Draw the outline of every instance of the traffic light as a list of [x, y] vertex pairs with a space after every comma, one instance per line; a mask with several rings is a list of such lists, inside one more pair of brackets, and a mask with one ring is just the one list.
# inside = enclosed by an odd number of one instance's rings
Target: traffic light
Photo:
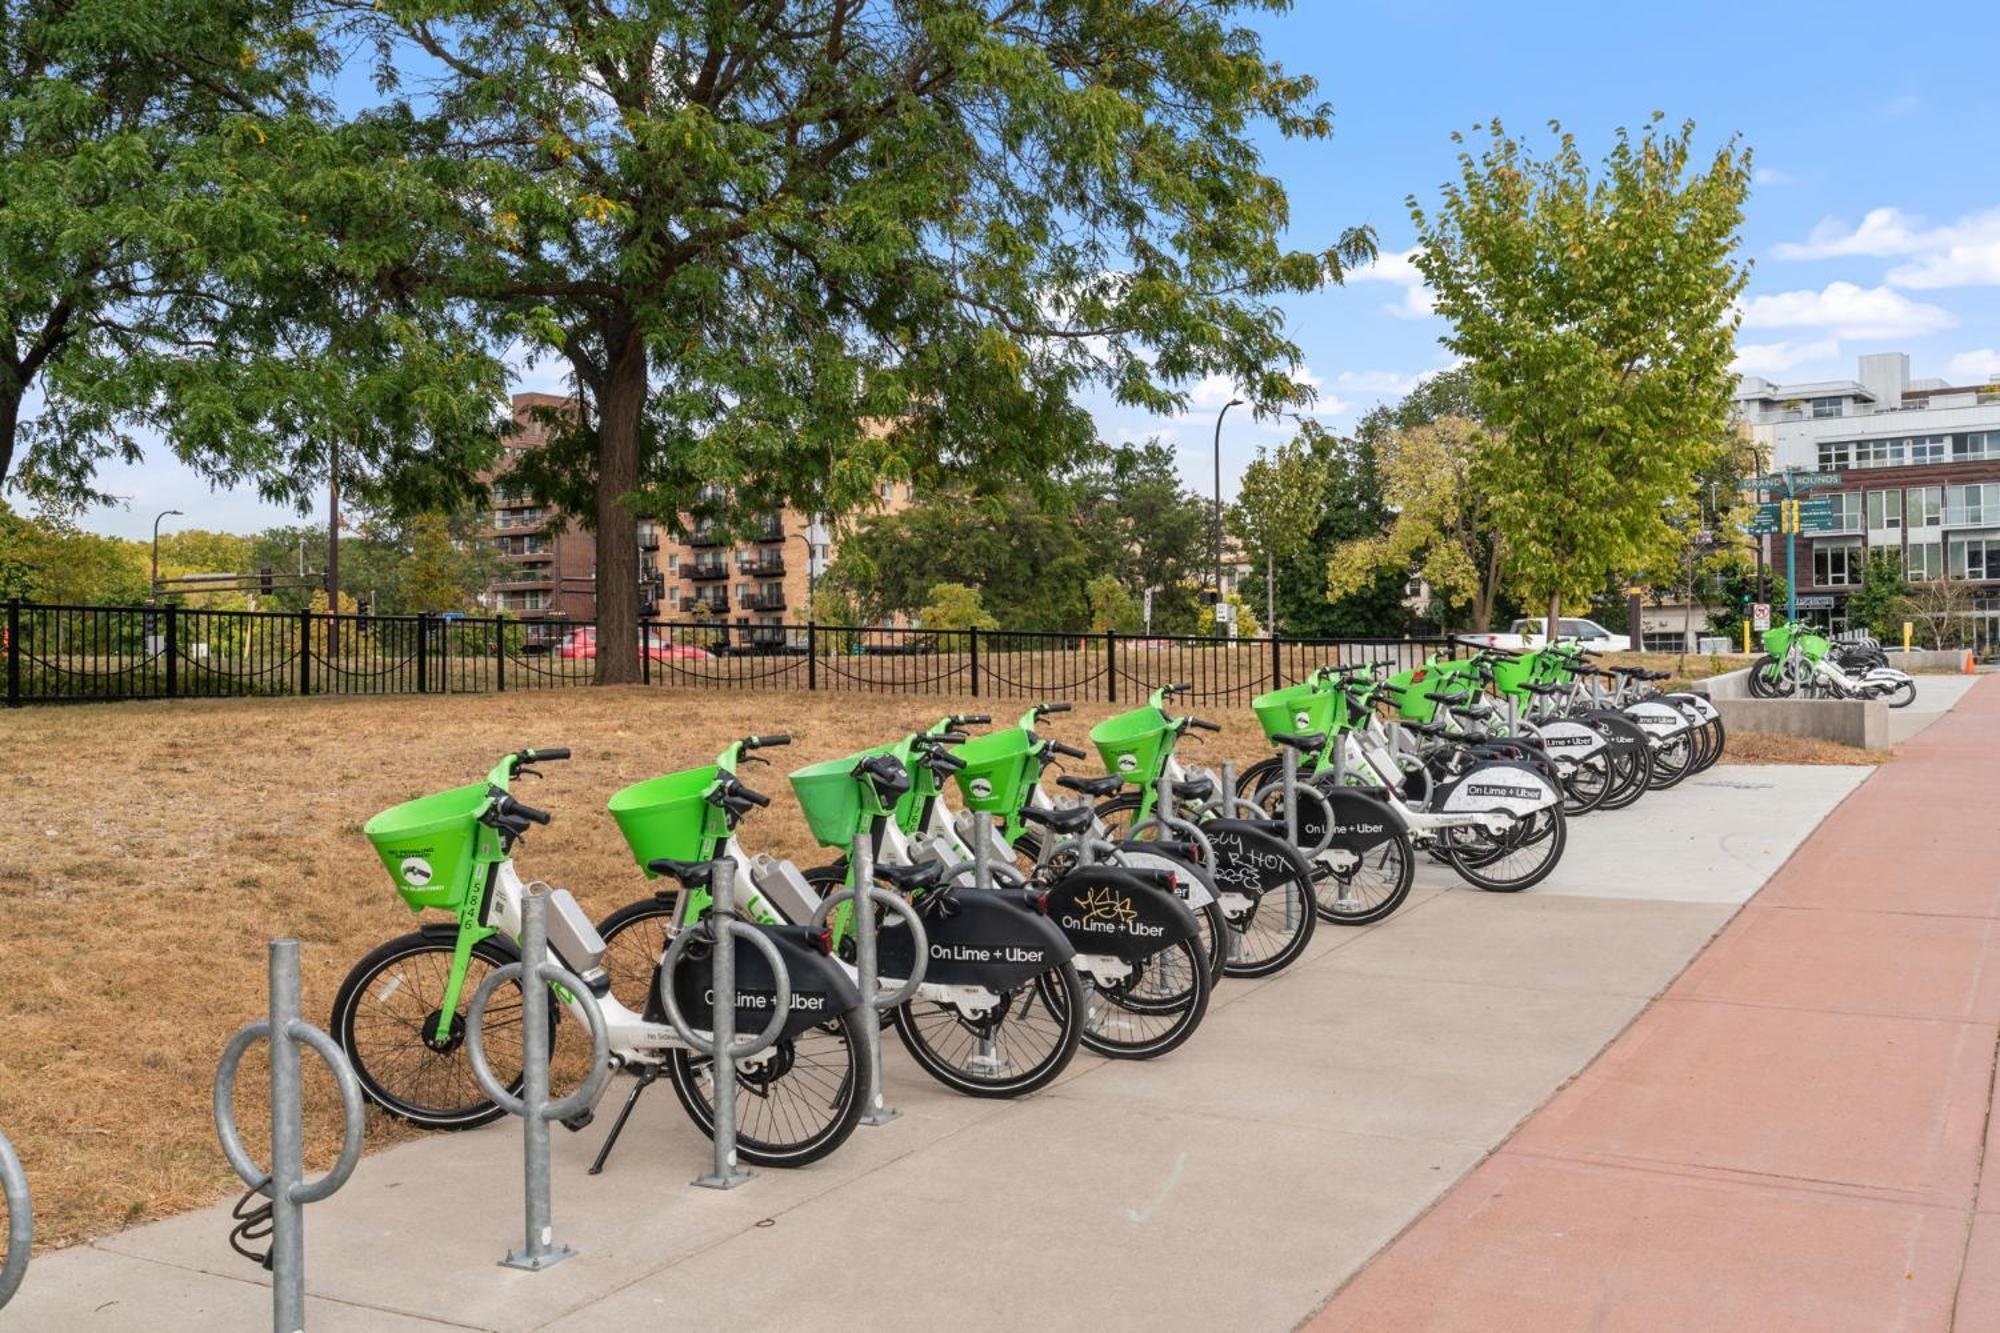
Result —
[[259, 590], [261, 595], [269, 596], [273, 590], [273, 571], [271, 566], [267, 564], [261, 567], [259, 573]]

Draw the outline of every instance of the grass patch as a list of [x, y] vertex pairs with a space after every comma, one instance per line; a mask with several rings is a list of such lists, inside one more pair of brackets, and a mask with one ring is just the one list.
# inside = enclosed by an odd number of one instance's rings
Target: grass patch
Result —
[[1823, 739], [1776, 733], [1732, 730], [1727, 733], [1722, 762], [1746, 764], [1856, 765], [1872, 766], [1886, 762], [1893, 754], [1888, 750], [1866, 750]]

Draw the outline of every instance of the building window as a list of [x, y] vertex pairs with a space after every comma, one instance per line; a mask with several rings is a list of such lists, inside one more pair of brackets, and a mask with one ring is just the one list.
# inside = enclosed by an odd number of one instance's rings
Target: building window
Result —
[[1914, 465], [1938, 464], [1947, 461], [1948, 454], [1947, 439], [1943, 435], [1911, 439], [1909, 443], [1909, 462]]
[[1852, 445], [1848, 442], [1823, 442], [1818, 447], [1818, 463], [1820, 471], [1839, 471], [1850, 467]]
[[1965, 435], [1954, 442], [1953, 451], [1954, 461], [2000, 460], [2000, 432], [1982, 432]]
[[1914, 542], [1907, 548], [1905, 559], [1905, 574], [1909, 580], [1919, 582], [1936, 580], [1942, 576], [1943, 564], [1943, 543], [1936, 541]]
[[1837, 533], [1852, 533], [1861, 531], [1862, 511], [1862, 495], [1859, 491], [1834, 493], [1825, 497], [1832, 502], [1832, 526], [1830, 531]]
[[1814, 419], [1836, 418], [1843, 415], [1844, 400], [1839, 397], [1822, 397], [1811, 399], [1811, 414]]
[[1813, 555], [1815, 586], [1828, 587], [1850, 586], [1859, 583], [1863, 562], [1861, 546], [1855, 543], [1832, 545], [1816, 543]]
[[1907, 524], [1911, 529], [1942, 526], [1944, 510], [1944, 488], [1936, 486], [1926, 487], [1910, 487], [1906, 492], [1906, 504]]
[[2000, 531], [1989, 531], [1952, 537], [1949, 544], [1949, 568], [1951, 575], [1972, 580], [2000, 579]]
[[1866, 500], [1869, 531], [1899, 530], [1903, 523], [1903, 492], [1897, 489], [1869, 491]]
[[2000, 484], [1973, 484], [1947, 488], [1946, 525], [1955, 527], [1983, 525], [1990, 522], [2000, 521]]
[[882, 501], [887, 502], [891, 500], [893, 495], [893, 483], [887, 482], [881, 482], [878, 487], [878, 492]]
[[1857, 441], [1854, 446], [1854, 466], [1868, 468], [1899, 466], [1904, 463], [1906, 441], [1887, 439]]

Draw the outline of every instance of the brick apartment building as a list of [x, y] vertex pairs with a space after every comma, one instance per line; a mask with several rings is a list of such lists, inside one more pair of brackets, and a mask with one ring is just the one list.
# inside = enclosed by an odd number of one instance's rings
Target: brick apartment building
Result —
[[[805, 621], [814, 583], [832, 563], [835, 540], [829, 525], [814, 517], [787, 509], [761, 515], [748, 540], [733, 540], [707, 521], [684, 520], [682, 538], [658, 524], [642, 521], [639, 526], [642, 616], [673, 621], [716, 621], [736, 627], [741, 644], [783, 644], [785, 623]], [[521, 617], [586, 622], [596, 617], [596, 540], [590, 530], [555, 522], [559, 516], [506, 483], [509, 462], [504, 459], [492, 478], [495, 508], [482, 536], [492, 541], [506, 566], [488, 587], [486, 605]], [[504, 444], [509, 459], [547, 443], [547, 429], [532, 418], [533, 409], [566, 406], [571, 400], [555, 395], [522, 392], [511, 399], [517, 430]], [[882, 482], [877, 504], [887, 512], [906, 507], [913, 494], [907, 483]]]
[[[1855, 380], [1780, 385], [1745, 376], [1736, 394], [1737, 413], [1755, 439], [1767, 446], [1770, 464], [1838, 475], [1841, 481], [1809, 492], [1833, 500], [1835, 521], [1832, 531], [1799, 540], [1798, 600], [1802, 618], [1835, 630], [1847, 627], [1846, 599], [1861, 583], [1869, 551], [1896, 550], [1911, 582], [1965, 579], [1972, 594], [1967, 627], [1981, 644], [2000, 642], [2000, 383], [1956, 387], [1938, 379], [1911, 379], [1907, 354], [1862, 355]], [[1783, 570], [1784, 540], [1773, 536], [1768, 551], [1777, 568]], [[1987, 378], [2000, 382], [2000, 365]]]

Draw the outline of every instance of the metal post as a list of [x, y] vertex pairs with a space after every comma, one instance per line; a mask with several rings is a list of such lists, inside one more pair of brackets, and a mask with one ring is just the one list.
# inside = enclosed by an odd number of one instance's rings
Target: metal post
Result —
[[7, 707], [18, 708], [22, 705], [20, 671], [20, 639], [21, 631], [20, 602], [18, 598], [10, 598], [7, 605], [6, 624], [6, 685]]
[[1292, 745], [1286, 745], [1282, 748], [1281, 763], [1283, 803], [1283, 814], [1287, 842], [1296, 848], [1300, 843], [1297, 808], [1297, 782], [1298, 752]]
[[749, 1179], [752, 1173], [738, 1167], [736, 1147], [737, 1123], [735, 944], [735, 933], [731, 928], [735, 911], [735, 862], [725, 855], [714, 861], [711, 916], [717, 923], [712, 944], [713, 977], [711, 1030], [713, 1046], [712, 1067], [715, 1117], [712, 1170], [693, 1183], [708, 1188], [729, 1190]]
[[[503, 1266], [531, 1271], [547, 1270], [576, 1252], [552, 1241], [549, 1122], [576, 1114], [594, 1101], [610, 1071], [607, 1028], [588, 986], [550, 958], [546, 941], [547, 886], [535, 885], [522, 900], [521, 961], [494, 971], [474, 994], [466, 1015], [466, 1041], [473, 1072], [482, 1090], [507, 1112], [522, 1117], [524, 1141], [525, 1244], [498, 1262]], [[593, 1038], [592, 1072], [582, 1087], [557, 1103], [549, 1100], [550, 1025], [549, 992], [551, 984], [561, 985], [582, 1007]], [[487, 1006], [499, 986], [516, 979], [522, 992], [522, 1094], [514, 1098], [494, 1075], [484, 1051], [482, 1034]]]
[[312, 621], [312, 612], [309, 608], [300, 610], [299, 617], [300, 630], [299, 677], [298, 684], [300, 697], [310, 695], [311, 682], [310, 671], [312, 651], [311, 639]]
[[[1796, 564], [1797, 519], [1787, 515], [1786, 536], [1787, 623], [1797, 622]], [[1788, 477], [1787, 497], [1792, 493]]]
[[815, 621], [809, 620], [807, 627], [807, 683], [809, 691], [817, 691], [818, 637], [818, 627]]
[[164, 648], [166, 697], [170, 699], [176, 697], [178, 689], [178, 662], [179, 658], [178, 635], [178, 615], [176, 605], [170, 602], [165, 605]]
[[1281, 643], [1274, 627], [1266, 631], [1271, 634], [1271, 690], [1282, 688]]
[[974, 840], [974, 888], [985, 891], [992, 887], [992, 876], [990, 860], [990, 845], [992, 838], [992, 816], [988, 811], [973, 812], [972, 825]]
[[415, 620], [416, 640], [416, 674], [417, 692], [421, 694], [427, 692], [428, 613], [419, 612]]
[[[331, 1038], [299, 1017], [299, 943], [284, 939], [270, 942], [268, 967], [270, 1018], [241, 1028], [225, 1047], [213, 1088], [214, 1118], [224, 1155], [244, 1182], [270, 1199], [272, 1248], [266, 1263], [273, 1275], [273, 1333], [301, 1333], [305, 1326], [303, 1206], [329, 1197], [343, 1185], [359, 1160], [364, 1122], [361, 1088], [344, 1054]], [[299, 1045], [312, 1046], [330, 1068], [342, 1097], [345, 1129], [341, 1152], [330, 1172], [315, 1183], [303, 1180], [301, 1087]], [[242, 1055], [259, 1039], [269, 1041], [272, 1166], [267, 1175], [253, 1162], [243, 1144], [234, 1121], [233, 1093]]]
[[970, 692], [972, 697], [979, 698], [979, 676], [978, 631], [975, 627], [967, 630], [970, 677]]
[[33, 1235], [32, 1202], [24, 1170], [14, 1148], [4, 1134], [0, 1134], [0, 1198], [4, 1198], [8, 1219], [5, 1249], [0, 1251], [0, 1309], [6, 1306], [20, 1286], [31, 1255]]
[[505, 638], [507, 623], [506, 617], [497, 615], [494, 617], [495, 669], [496, 692], [506, 692], [505, 668], [506, 656]]
[[1115, 630], [1106, 630], [1106, 666], [1107, 702], [1114, 703], [1118, 702], [1117, 689], [1117, 665], [1116, 658], [1117, 634]]
[[[856, 948], [857, 982], [866, 1010], [859, 1025], [868, 1066], [861, 1124], [878, 1127], [897, 1119], [900, 1113], [885, 1105], [882, 1091], [880, 1023], [875, 1019], [878, 996], [878, 948], [876, 906], [873, 893], [874, 859], [871, 836], [865, 828], [854, 837], [850, 859], [854, 871], [853, 920]], [[926, 960], [920, 953], [915, 962], [920, 977]]]

